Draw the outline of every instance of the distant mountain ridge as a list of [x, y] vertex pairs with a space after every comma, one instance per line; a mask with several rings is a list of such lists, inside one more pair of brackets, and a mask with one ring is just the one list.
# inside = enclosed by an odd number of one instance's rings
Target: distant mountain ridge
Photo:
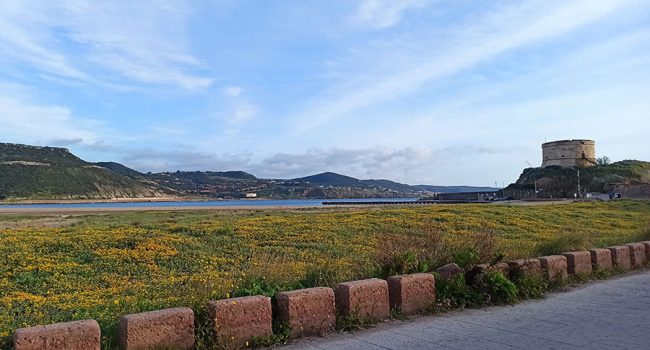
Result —
[[363, 180], [331, 172], [327, 172], [289, 180], [275, 179], [262, 179], [243, 171], [184, 171], [153, 173], [143, 173], [116, 162], [87, 162], [77, 157], [64, 148], [0, 143], [0, 198], [45, 199], [82, 199], [193, 196], [227, 198], [255, 197], [262, 198], [362, 198], [397, 197], [417, 197], [429, 195], [433, 192], [486, 189], [482, 187], [458, 186], [431, 186], [423, 185], [413, 186], [384, 179], [371, 179]]
[[310, 176], [288, 180], [294, 182], [304, 182], [320, 186], [346, 186], [353, 187], [384, 188], [404, 192], [430, 192], [445, 193], [468, 192], [486, 192], [499, 190], [497, 188], [491, 187], [469, 186], [444, 186], [422, 185], [409, 185], [385, 179], [376, 179], [360, 180], [352, 177], [330, 172], [326, 172]]

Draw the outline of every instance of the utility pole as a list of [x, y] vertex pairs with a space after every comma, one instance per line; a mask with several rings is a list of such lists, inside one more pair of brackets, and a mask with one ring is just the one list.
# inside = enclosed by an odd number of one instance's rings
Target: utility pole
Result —
[[581, 198], [581, 194], [580, 177], [580, 172], [581, 171], [577, 170], [577, 177], [578, 183], [577, 187], [578, 191], [578, 198]]

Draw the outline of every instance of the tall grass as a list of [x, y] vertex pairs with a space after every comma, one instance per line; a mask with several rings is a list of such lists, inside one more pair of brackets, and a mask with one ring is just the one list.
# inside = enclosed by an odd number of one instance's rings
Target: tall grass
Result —
[[585, 250], [591, 248], [593, 244], [589, 235], [584, 233], [567, 233], [537, 244], [534, 249], [534, 256], [541, 256], [558, 254], [569, 251], [580, 250]]
[[631, 233], [598, 238], [598, 239], [586, 232], [576, 232], [566, 233], [545, 241], [536, 244], [533, 251], [533, 256], [541, 256], [559, 254], [570, 251], [585, 250], [635, 242], [646, 241], [650, 241], [650, 223], [644, 228]]
[[607, 237], [597, 242], [597, 247], [603, 247], [622, 244], [636, 242], [646, 241], [650, 241], [650, 224], [647, 224], [645, 228], [641, 229], [637, 232], [616, 236]]

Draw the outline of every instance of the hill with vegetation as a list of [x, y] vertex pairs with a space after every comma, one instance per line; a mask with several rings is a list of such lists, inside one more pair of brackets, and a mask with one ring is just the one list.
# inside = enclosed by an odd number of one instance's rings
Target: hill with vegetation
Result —
[[171, 191], [165, 190], [158, 185], [147, 180], [138, 181], [114, 172], [104, 167], [83, 161], [64, 148], [31, 146], [5, 143], [0, 143], [0, 198], [33, 199], [84, 199], [117, 198], [155, 197], [169, 195]]
[[431, 186], [423, 185], [413, 186], [384, 179], [371, 179], [363, 180], [331, 172], [287, 180], [279, 179], [262, 179], [243, 171], [185, 171], [150, 173], [143, 173], [116, 162], [87, 162], [77, 157], [64, 148], [35, 146], [0, 143], [0, 199], [96, 199], [183, 196], [203, 198], [242, 198], [249, 197], [283, 199], [319, 198], [327, 199], [344, 198], [376, 198], [421, 197], [430, 195], [434, 192], [476, 191], [483, 188], [464, 186]]
[[582, 195], [589, 192], [594, 193], [606, 193], [622, 188], [650, 184], [650, 162], [634, 160], [626, 160], [618, 162], [580, 169], [571, 167], [550, 166], [543, 168], [528, 168], [523, 171], [516, 183], [512, 184], [506, 188], [506, 192], [521, 197], [529, 197], [534, 195], [535, 187], [538, 192], [537, 196], [545, 198], [552, 197], [573, 197], [577, 190], [579, 182]]

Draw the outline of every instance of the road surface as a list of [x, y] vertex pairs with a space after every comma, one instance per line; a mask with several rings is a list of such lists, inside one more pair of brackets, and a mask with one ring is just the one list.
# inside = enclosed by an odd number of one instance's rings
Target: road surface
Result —
[[566, 292], [551, 294], [544, 300], [529, 301], [512, 306], [486, 308], [479, 310], [468, 310], [435, 316], [423, 316], [411, 321], [391, 321], [385, 322], [372, 329], [348, 334], [336, 334], [321, 338], [305, 338], [283, 348], [283, 350], [316, 349], [362, 350], [433, 349], [490, 349], [596, 349], [650, 349], [650, 270], [597, 282]]

